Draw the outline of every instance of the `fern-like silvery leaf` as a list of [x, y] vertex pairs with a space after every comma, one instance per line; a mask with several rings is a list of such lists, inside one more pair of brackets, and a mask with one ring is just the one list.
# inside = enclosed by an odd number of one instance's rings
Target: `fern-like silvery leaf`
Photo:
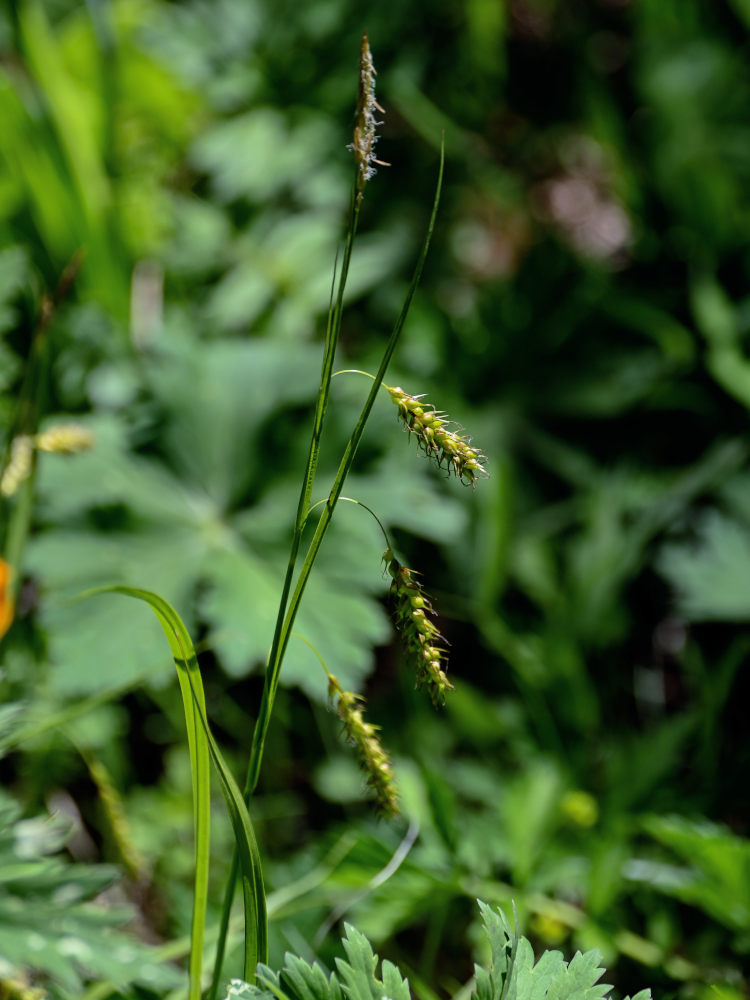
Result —
[[516, 985], [518, 995], [523, 997], [527, 1000], [544, 1000], [548, 997], [551, 986], [560, 970], [561, 965], [565, 966], [562, 954], [557, 951], [546, 951], [535, 965], [533, 949], [527, 939], [523, 938], [519, 942], [516, 959]]
[[395, 965], [387, 961], [382, 962], [382, 980], [377, 978], [379, 960], [366, 937], [347, 924], [343, 943], [347, 958], [335, 960], [341, 983], [334, 972], [329, 977], [319, 965], [311, 965], [296, 956], [286, 953], [284, 967], [278, 975], [263, 965], [258, 965], [256, 986], [234, 979], [228, 989], [226, 1000], [410, 1000], [409, 986]]

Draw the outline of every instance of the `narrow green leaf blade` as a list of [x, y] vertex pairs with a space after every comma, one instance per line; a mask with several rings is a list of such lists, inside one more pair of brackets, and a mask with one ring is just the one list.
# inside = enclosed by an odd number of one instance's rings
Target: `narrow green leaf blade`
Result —
[[[245, 921], [244, 978], [250, 982], [255, 982], [256, 968], [259, 962], [266, 963], [268, 956], [267, 931], [267, 910], [260, 855], [249, 813], [240, 789], [228, 768], [212, 735], [203, 709], [198, 705], [198, 714], [206, 736], [212, 761], [216, 769], [227, 805], [238, 851], [242, 881]], [[189, 673], [188, 680], [192, 685], [192, 677]]]
[[111, 585], [88, 591], [84, 596], [106, 593], [119, 593], [145, 602], [152, 608], [164, 631], [175, 661], [185, 714], [192, 779], [195, 846], [195, 867], [194, 892], [189, 969], [189, 1000], [200, 1000], [204, 933], [205, 929], [208, 886], [210, 839], [210, 752], [201, 719], [205, 714], [205, 700], [202, 682], [193, 645], [186, 627], [173, 607], [165, 600], [153, 592], [123, 585]]
[[[205, 918], [208, 868], [208, 828], [210, 820], [210, 802], [208, 792], [208, 759], [214, 764], [227, 805], [236, 841], [242, 878], [245, 924], [244, 977], [254, 983], [257, 963], [267, 961], [267, 914], [260, 855], [251, 820], [242, 795], [211, 733], [205, 710], [205, 697], [196, 654], [187, 629], [177, 613], [168, 602], [153, 592], [126, 586], [109, 586], [88, 593], [114, 592], [140, 599], [151, 606], [162, 626], [173, 654], [181, 687], [187, 723], [196, 802], [200, 801], [201, 858], [198, 860], [198, 819], [196, 819], [196, 896], [194, 908], [194, 935], [191, 951], [191, 1000], [200, 998], [200, 966]], [[200, 947], [195, 931], [196, 921], [200, 929]], [[196, 920], [196, 909], [200, 903], [200, 910]]]

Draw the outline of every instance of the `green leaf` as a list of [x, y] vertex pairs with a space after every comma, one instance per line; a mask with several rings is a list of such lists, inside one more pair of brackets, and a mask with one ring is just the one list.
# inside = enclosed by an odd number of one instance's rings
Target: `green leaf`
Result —
[[[532, 946], [526, 938], [520, 938], [503, 913], [479, 901], [480, 912], [490, 944], [492, 957], [490, 967], [475, 966], [476, 988], [472, 996], [480, 1000], [601, 1000], [612, 988], [599, 982], [604, 971], [599, 965], [601, 954], [596, 949], [576, 954], [568, 964], [559, 951], [544, 952], [535, 964]], [[263, 966], [258, 967], [257, 986], [235, 980], [229, 986], [226, 1000], [341, 1000], [342, 992], [347, 1000], [410, 1000], [409, 985], [396, 966], [387, 960], [382, 963], [382, 979], [378, 979], [378, 959], [366, 937], [347, 924], [343, 944], [348, 959], [336, 958], [338, 974], [327, 977], [321, 968], [289, 954], [285, 956], [285, 966], [278, 974]], [[650, 1000], [650, 990], [642, 990], [632, 1000]]]
[[5, 792], [0, 792], [0, 908], [1, 976], [31, 968], [50, 977], [49, 994], [53, 999], [83, 995], [87, 979], [102, 978], [124, 992], [133, 982], [147, 989], [170, 990], [180, 987], [183, 977], [172, 964], [159, 961], [156, 950], [117, 929], [134, 918], [130, 908], [99, 904], [93, 901], [118, 878], [116, 870], [108, 866], [72, 863], [60, 851], [72, 832], [69, 824], [58, 815], [19, 820], [20, 808]]
[[409, 1000], [410, 996], [408, 982], [402, 978], [398, 970], [392, 963], [384, 961], [382, 971], [382, 980], [378, 980], [377, 973], [378, 958], [366, 937], [347, 923], [343, 942], [348, 960], [336, 959], [336, 964], [342, 983], [342, 990], [349, 1000]]
[[705, 512], [697, 524], [694, 541], [666, 545], [659, 561], [659, 569], [676, 591], [680, 613], [690, 621], [750, 621], [750, 531], [746, 525], [734, 518], [716, 510]]
[[199, 536], [179, 525], [165, 525], [162, 531], [112, 532], [107, 535], [84, 530], [48, 532], [37, 537], [27, 551], [26, 565], [40, 579], [42, 590], [40, 619], [49, 636], [50, 690], [60, 697], [84, 695], [146, 680], [156, 685], [166, 683], [172, 666], [165, 655], [156, 623], [145, 622], [143, 628], [134, 631], [128, 619], [113, 602], [102, 601], [90, 606], [69, 602], [75, 593], [120, 578], [131, 584], [144, 579], [152, 586], [158, 587], [173, 600], [189, 607], [194, 576], [186, 572], [186, 564], [196, 573], [202, 564], [205, 550]]
[[151, 606], [165, 634], [174, 658], [181, 690], [186, 722], [192, 777], [195, 844], [195, 870], [190, 959], [190, 1000], [200, 1000], [203, 949], [208, 889], [210, 839], [210, 749], [207, 742], [209, 735], [205, 718], [205, 699], [201, 677], [191, 639], [182, 621], [174, 609], [164, 600], [152, 592], [124, 586], [105, 586], [89, 594], [119, 593], [143, 601]]
[[727, 829], [704, 820], [694, 821], [678, 816], [652, 816], [644, 819], [643, 826], [649, 835], [676, 854], [683, 863], [681, 867], [645, 860], [633, 860], [628, 867], [629, 876], [700, 909], [725, 926], [737, 931], [750, 932], [750, 841], [734, 835]]
[[[265, 421], [291, 407], [309, 402], [314, 398], [319, 354], [314, 347], [297, 343], [293, 352], [276, 342], [256, 339], [201, 341], [185, 330], [173, 331], [151, 371], [151, 383], [162, 406], [166, 408], [162, 442], [182, 481], [202, 495], [202, 507], [222, 517], [244, 493], [249, 483], [262, 483], [269, 477], [268, 463], [274, 464], [274, 455], [269, 453]], [[281, 454], [276, 465], [282, 467], [286, 456]]]
[[493, 909], [482, 901], [478, 901], [485, 931], [490, 943], [492, 960], [489, 968], [475, 967], [476, 985], [475, 992], [471, 995], [478, 1000], [503, 1000], [507, 997], [511, 997], [511, 985], [513, 980], [518, 938], [502, 911]]
[[[278, 607], [279, 582], [283, 577], [283, 567], [258, 558], [245, 546], [218, 552], [210, 564], [210, 582], [201, 601], [201, 613], [211, 627], [209, 642], [217, 652], [226, 671], [234, 676], [242, 676], [265, 661]], [[328, 574], [322, 573], [312, 580], [298, 618], [296, 630], [315, 646], [348, 690], [360, 690], [372, 663], [372, 648], [386, 641], [391, 631], [387, 616], [379, 605]], [[309, 697], [321, 702], [327, 701], [327, 687], [324, 673], [313, 666], [314, 658], [306, 644], [291, 640], [284, 663], [283, 682], [287, 685], [299, 685]], [[378, 558], [373, 551], [372, 577], [380, 580]]]
[[[29, 263], [27, 254], [24, 248], [19, 246], [10, 246], [0, 252], [0, 336], [12, 327], [16, 320], [16, 310], [12, 307], [12, 302], [23, 287], [29, 273]], [[0, 390], [6, 387], [8, 376], [12, 373], [6, 372], [4, 363], [0, 368]], [[0, 356], [5, 362], [5, 355]]]
[[[208, 868], [208, 836], [210, 816], [210, 801], [207, 782], [208, 756], [216, 769], [227, 804], [238, 850], [242, 878], [245, 915], [245, 976], [252, 976], [257, 964], [267, 956], [267, 916], [260, 855], [251, 820], [242, 795], [212, 735], [205, 713], [205, 697], [196, 654], [188, 632], [176, 611], [163, 599], [153, 592], [122, 586], [100, 587], [100, 592], [121, 593], [144, 601], [152, 607], [167, 637], [178, 672], [186, 718], [193, 774], [196, 815], [196, 895], [194, 905], [193, 941], [191, 949], [191, 987], [200, 997], [200, 964], [202, 957], [202, 933], [205, 920]], [[197, 922], [200, 929], [200, 939], [195, 929]]]
[[285, 965], [280, 978], [279, 988], [288, 996], [298, 998], [298, 1000], [341, 1000], [341, 990], [335, 974], [326, 975], [322, 968], [318, 964], [310, 965], [299, 957], [288, 954], [285, 957]]

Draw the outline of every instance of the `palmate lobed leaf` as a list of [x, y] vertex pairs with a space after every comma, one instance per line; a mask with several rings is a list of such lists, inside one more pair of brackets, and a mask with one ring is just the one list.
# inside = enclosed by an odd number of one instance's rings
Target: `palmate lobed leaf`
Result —
[[373, 951], [367, 938], [347, 923], [343, 943], [348, 961], [336, 958], [336, 963], [343, 991], [349, 1000], [408, 1000], [410, 996], [408, 982], [402, 978], [397, 968], [389, 961], [382, 962], [382, 981], [377, 978], [378, 957]]
[[336, 145], [336, 131], [329, 118], [319, 113], [307, 112], [305, 121], [291, 127], [287, 115], [274, 107], [257, 107], [252, 112], [215, 124], [204, 132], [193, 144], [190, 155], [192, 163], [210, 176], [212, 190], [218, 201], [226, 203], [242, 199], [254, 203], [263, 204], [287, 187], [291, 187], [297, 192], [302, 186], [302, 198], [305, 194], [305, 185], [309, 185], [313, 158], [319, 159], [322, 168], [331, 171], [330, 159], [320, 154]]
[[[214, 502], [152, 461], [127, 452], [123, 431], [112, 419], [90, 421], [97, 442], [91, 452], [62, 459], [45, 455], [40, 463], [41, 514], [46, 521], [55, 520], [64, 524], [35, 536], [28, 549], [27, 566], [41, 584], [42, 596], [39, 616], [49, 638], [51, 690], [67, 697], [138, 681], [146, 675], [158, 683], [169, 679], [171, 666], [151, 621], [135, 636], [111, 601], [85, 608], [67, 601], [81, 590], [117, 579], [132, 585], [147, 585], [188, 610], [187, 621], [192, 628], [196, 611], [204, 614], [223, 667], [236, 677], [262, 667], [273, 630], [280, 580], [283, 576], [284, 510], [277, 510], [274, 527], [264, 526], [265, 545], [259, 554], [234, 530], [234, 516], [224, 516]], [[337, 581], [324, 572], [317, 574], [300, 621], [300, 632], [325, 651], [327, 663], [349, 687], [357, 688], [372, 664], [372, 647], [386, 639], [389, 628], [384, 610], [370, 598], [354, 599], [348, 579]], [[326, 685], [310, 669], [310, 652], [293, 643], [284, 677], [285, 683], [302, 683], [307, 693], [325, 700]], [[123, 519], [122, 526], [100, 530], [91, 514]], [[372, 580], [379, 585], [379, 541], [373, 548]], [[198, 607], [194, 607], [194, 595], [199, 581], [205, 584]], [[252, 523], [252, 510], [239, 515]], [[338, 621], [334, 631], [328, 623]]]
[[133, 916], [130, 907], [92, 901], [117, 879], [116, 869], [102, 865], [72, 864], [60, 850], [72, 830], [58, 816], [19, 821], [20, 807], [4, 792], [0, 794], [0, 978], [30, 967], [51, 979], [46, 985], [50, 998], [82, 996], [88, 979], [105, 979], [124, 991], [131, 983], [163, 991], [179, 988], [184, 976], [170, 964], [160, 962], [156, 951], [120, 930]]
[[27, 565], [41, 584], [39, 619], [49, 638], [49, 694], [61, 697], [81, 696], [146, 680], [159, 686], [167, 683], [173, 669], [156, 622], [148, 619], [136, 630], [115, 600], [103, 599], [89, 605], [70, 601], [82, 590], [119, 580], [132, 585], [145, 582], [166, 594], [171, 601], [190, 607], [193, 584], [207, 554], [194, 533], [170, 526], [158, 533], [155, 525], [147, 532], [102, 534], [89, 531], [56, 531], [38, 536], [29, 547]]
[[[210, 566], [210, 582], [200, 602], [201, 614], [211, 627], [208, 644], [217, 652], [226, 671], [233, 676], [242, 676], [265, 660], [278, 606], [278, 587], [284, 571], [281, 564], [258, 558], [245, 547], [217, 553]], [[372, 666], [372, 647], [386, 641], [391, 629], [384, 611], [373, 599], [352, 591], [345, 584], [321, 573], [310, 584], [294, 630], [319, 649], [329, 667], [349, 690], [358, 690]], [[323, 672], [315, 667], [315, 658], [308, 645], [293, 637], [286, 654], [282, 675], [284, 685], [298, 685], [309, 697], [327, 702], [327, 685]]]
[[315, 346], [296, 343], [292, 352], [286, 344], [260, 338], [202, 341], [183, 328], [170, 330], [152, 366], [150, 384], [155, 398], [165, 415], [158, 442], [168, 456], [181, 484], [210, 500], [223, 516], [238, 505], [250, 485], [255, 492], [263, 492], [267, 481], [285, 467], [287, 450], [294, 453], [294, 441], [279, 445], [283, 453], [276, 457], [270, 446], [268, 422], [280, 419], [287, 411], [312, 402], [317, 385], [319, 353]]
[[[532, 945], [513, 930], [504, 914], [479, 901], [480, 912], [491, 949], [492, 959], [489, 967], [475, 966], [476, 985], [472, 997], [476, 1000], [603, 1000], [613, 987], [599, 982], [604, 972], [600, 965], [601, 953], [596, 949], [576, 954], [568, 963], [559, 951], [545, 951], [535, 963]], [[409, 985], [396, 966], [386, 960], [382, 964], [382, 978], [378, 979], [378, 959], [366, 937], [347, 924], [343, 944], [347, 959], [336, 958], [337, 972], [327, 976], [318, 964], [312, 965], [287, 952], [283, 969], [278, 973], [259, 965], [257, 986], [235, 980], [229, 985], [226, 1000], [340, 1000], [343, 993], [347, 1000], [410, 1000]], [[650, 990], [646, 989], [637, 994], [632, 1000], [651, 1000]]]
[[[41, 455], [38, 478], [39, 515], [46, 528], [31, 539], [26, 564], [42, 588], [38, 619], [49, 639], [50, 694], [66, 698], [135, 683], [145, 677], [166, 684], [172, 671], [152, 622], [133, 636], [111, 601], [85, 609], [65, 602], [81, 590], [116, 580], [154, 590], [184, 610], [189, 629], [202, 619], [223, 668], [235, 678], [263, 668], [271, 639], [296, 489], [285, 477], [296, 459], [295, 440], [277, 454], [267, 450], [264, 428], [287, 408], [305, 403], [314, 390], [314, 367], [301, 347], [290, 362], [288, 352], [264, 340], [204, 342], [187, 335], [178, 352], [169, 337], [150, 374], [151, 387], [166, 415], [159, 431], [160, 448], [167, 448], [172, 466], [131, 450], [127, 425], [115, 416], [94, 415], [80, 421], [95, 435], [92, 450], [67, 457]], [[342, 504], [303, 605], [295, 630], [315, 645], [347, 689], [358, 690], [373, 664], [372, 648], [386, 641], [391, 628], [379, 598], [386, 589], [380, 566], [381, 540], [377, 527], [361, 509]], [[387, 445], [381, 462], [351, 483], [354, 491], [389, 523], [404, 524], [433, 540], [450, 541], [466, 522], [459, 500], [445, 498], [441, 484], [424, 463], [415, 463], [384, 399], [383, 406], [391, 436], [375, 435]], [[299, 684], [310, 697], [326, 700], [326, 681], [312, 669], [309, 649], [293, 639], [281, 676], [283, 684]], [[235, 510], [234, 501], [249, 485], [259, 492], [259, 503]], [[399, 468], [396, 491], [385, 486], [395, 465]], [[352, 557], [370, 551], [371, 559]]]

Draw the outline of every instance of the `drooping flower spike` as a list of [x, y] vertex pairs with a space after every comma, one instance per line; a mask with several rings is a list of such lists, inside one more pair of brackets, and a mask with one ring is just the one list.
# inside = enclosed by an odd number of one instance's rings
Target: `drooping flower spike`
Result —
[[76, 424], [61, 424], [35, 435], [22, 434], [15, 437], [12, 442], [10, 460], [0, 476], [0, 495], [7, 497], [13, 496], [24, 481], [31, 475], [34, 450], [72, 454], [88, 449], [92, 446], [94, 439], [92, 432], [88, 429]]
[[392, 579], [391, 590], [395, 606], [394, 613], [395, 624], [403, 639], [408, 653], [414, 659], [417, 686], [428, 685], [432, 702], [436, 707], [444, 703], [446, 692], [453, 689], [446, 672], [446, 650], [442, 644], [446, 642], [432, 619], [433, 611], [431, 603], [417, 579], [415, 572], [400, 564], [389, 547], [383, 555], [387, 570]]
[[373, 790], [378, 810], [384, 817], [398, 816], [397, 790], [391, 762], [378, 736], [378, 727], [365, 721], [362, 706], [363, 700], [361, 696], [343, 690], [337, 678], [329, 673], [329, 696], [336, 699], [336, 707], [343, 724], [345, 733], [356, 752], [359, 763], [366, 776], [367, 785]]
[[471, 445], [471, 438], [458, 432], [445, 413], [437, 411], [432, 404], [423, 402], [424, 396], [412, 396], [399, 387], [384, 386], [397, 407], [399, 418], [410, 433], [416, 436], [419, 447], [429, 456], [435, 459], [439, 467], [452, 471], [465, 485], [474, 485], [478, 478], [487, 476], [486, 457], [480, 450]]

